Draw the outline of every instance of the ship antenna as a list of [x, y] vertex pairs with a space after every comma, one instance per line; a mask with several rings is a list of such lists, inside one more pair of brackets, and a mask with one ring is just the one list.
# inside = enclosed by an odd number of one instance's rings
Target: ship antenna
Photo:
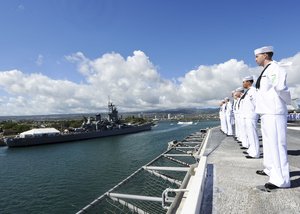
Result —
[[109, 94], [108, 97], [108, 106], [111, 102], [111, 100]]

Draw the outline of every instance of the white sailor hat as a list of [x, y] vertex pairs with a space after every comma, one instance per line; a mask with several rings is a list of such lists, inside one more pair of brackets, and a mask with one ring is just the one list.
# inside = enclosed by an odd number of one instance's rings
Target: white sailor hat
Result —
[[234, 90], [237, 92], [244, 92], [244, 88], [242, 87], [240, 87]]
[[254, 53], [255, 55], [264, 53], [273, 52], [274, 52], [274, 48], [271, 46], [265, 46], [254, 50]]
[[249, 81], [254, 80], [253, 77], [254, 76], [247, 76], [243, 78], [243, 81]]

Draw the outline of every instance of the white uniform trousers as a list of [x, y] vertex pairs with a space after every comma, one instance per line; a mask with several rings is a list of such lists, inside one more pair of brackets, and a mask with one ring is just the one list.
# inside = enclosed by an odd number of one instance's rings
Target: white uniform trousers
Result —
[[240, 115], [240, 124], [239, 128], [240, 134], [239, 132], [240, 138], [241, 143], [242, 141], [242, 147], [248, 148], [249, 146], [249, 144], [246, 133], [246, 125], [244, 116]]
[[221, 129], [226, 135], [227, 131], [227, 128], [226, 115], [223, 113], [221, 117], [221, 125], [222, 123]]
[[227, 133], [225, 134], [229, 135], [233, 135], [232, 122], [233, 124], [232, 117], [231, 115], [226, 115], [227, 130]]
[[287, 119], [286, 115], [274, 115], [262, 114], [261, 117], [261, 126], [263, 142], [263, 149], [265, 173], [269, 175], [269, 182], [279, 187], [290, 187], [289, 165], [287, 155], [287, 146], [286, 137], [287, 123]]
[[239, 139], [239, 117], [238, 113], [234, 113], [235, 121], [235, 133], [234, 133], [236, 138]]
[[220, 123], [221, 131], [223, 131], [223, 125], [224, 127], [222, 116], [223, 113], [220, 111], [219, 114]]
[[257, 131], [257, 119], [245, 118], [245, 123], [247, 139], [248, 139], [249, 147], [247, 151], [249, 155], [249, 156], [253, 157], [258, 158], [260, 154], [259, 149], [259, 141]]

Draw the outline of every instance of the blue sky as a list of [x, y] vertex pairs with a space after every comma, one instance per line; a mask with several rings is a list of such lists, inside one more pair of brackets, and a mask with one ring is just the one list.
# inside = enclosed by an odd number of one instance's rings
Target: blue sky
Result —
[[[174, 88], [182, 88], [182, 80], [191, 70], [196, 70], [201, 66], [211, 66], [223, 64], [233, 59], [244, 63], [250, 70], [256, 68], [252, 49], [266, 45], [273, 45], [275, 49], [275, 59], [279, 60], [296, 56], [299, 51], [300, 43], [299, 13], [300, 2], [292, 0], [259, 1], [255, 0], [250, 1], [234, 0], [221, 1], [211, 0], [125, 0], [33, 0], [0, 0], [0, 72], [6, 72], [14, 70], [20, 71], [23, 76], [36, 74], [43, 75], [51, 80], [69, 81], [75, 84], [89, 83], [88, 78], [79, 71], [83, 61], [69, 59], [77, 53], [83, 53], [85, 62], [91, 62], [102, 58], [106, 54], [118, 54], [125, 59], [134, 55], [134, 51], [142, 51], [144, 55], [150, 62], [158, 77], [165, 81], [179, 81]], [[9, 99], [22, 96], [4, 87], [0, 92], [4, 97], [1, 102], [7, 103]], [[45, 113], [52, 113], [51, 109]], [[126, 106], [125, 100], [122, 105]]]

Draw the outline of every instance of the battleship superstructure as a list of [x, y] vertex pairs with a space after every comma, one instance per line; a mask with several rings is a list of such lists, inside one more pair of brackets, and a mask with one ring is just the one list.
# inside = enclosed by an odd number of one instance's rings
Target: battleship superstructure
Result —
[[152, 124], [148, 123], [136, 125], [121, 123], [116, 106], [109, 102], [108, 105], [108, 118], [102, 119], [100, 114], [95, 115], [95, 118], [90, 117], [85, 119], [81, 127], [68, 130], [61, 132], [53, 128], [44, 128], [34, 129], [21, 133], [15, 137], [4, 138], [5, 143], [10, 147], [32, 146], [36, 145], [58, 143], [83, 140], [89, 139], [119, 135], [134, 133], [144, 131], [151, 130]]

